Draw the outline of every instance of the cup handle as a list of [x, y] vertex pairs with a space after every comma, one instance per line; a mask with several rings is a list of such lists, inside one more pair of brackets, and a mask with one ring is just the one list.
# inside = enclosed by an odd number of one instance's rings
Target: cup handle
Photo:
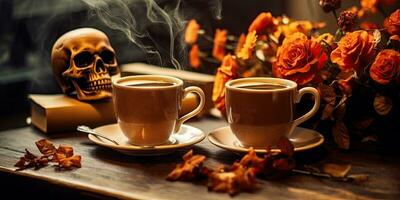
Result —
[[295, 103], [299, 103], [301, 99], [304, 94], [309, 93], [313, 95], [314, 97], [314, 104], [310, 111], [293, 121], [292, 130], [290, 131], [290, 135], [293, 132], [294, 128], [295, 128], [300, 124], [307, 120], [317, 113], [318, 110], [320, 106], [320, 96], [318, 90], [312, 87], [306, 87], [299, 90], [295, 98]]
[[193, 110], [180, 118], [176, 120], [174, 132], [177, 133], [180, 129], [181, 125], [187, 120], [193, 117], [199, 113], [200, 112], [201, 112], [204, 107], [205, 103], [205, 95], [203, 91], [203, 90], [198, 87], [194, 86], [190, 86], [184, 89], [184, 96], [183, 96], [184, 98], [187, 94], [192, 92], [197, 94], [200, 98], [200, 102], [198, 106]]

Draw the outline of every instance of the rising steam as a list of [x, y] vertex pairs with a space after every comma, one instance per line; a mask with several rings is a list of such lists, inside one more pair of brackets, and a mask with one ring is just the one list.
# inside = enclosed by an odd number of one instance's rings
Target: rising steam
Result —
[[[185, 25], [181, 10], [181, 0], [177, 0], [173, 3], [168, 2], [168, 5], [161, 6], [161, 3], [156, 3], [155, 0], [132, 0], [128, 1], [120, 0], [82, 0], [88, 5], [91, 10], [91, 16], [97, 17], [106, 25], [111, 29], [123, 32], [130, 42], [134, 43], [145, 52], [149, 63], [157, 64], [162, 66], [165, 61], [165, 57], [160, 52], [166, 52], [168, 59], [176, 69], [182, 69], [181, 63], [185, 56], [184, 45], [182, 37], [182, 33]], [[214, 0], [211, 4], [212, 11], [215, 18], [221, 18], [221, 0]], [[155, 28], [157, 33], [168, 34], [168, 48], [160, 42], [157, 34], [152, 33], [149, 28]]]

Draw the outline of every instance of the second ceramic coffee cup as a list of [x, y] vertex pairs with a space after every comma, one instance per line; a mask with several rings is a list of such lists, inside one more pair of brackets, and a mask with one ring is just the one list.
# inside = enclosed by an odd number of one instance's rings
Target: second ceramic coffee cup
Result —
[[[307, 87], [298, 90], [295, 82], [286, 79], [259, 77], [245, 78], [228, 81], [225, 86], [226, 92], [226, 112], [229, 124], [232, 131], [242, 146], [259, 148], [272, 147], [277, 143], [281, 136], [289, 136], [296, 126], [313, 116], [318, 110], [320, 103], [320, 97], [318, 92], [315, 88]], [[304, 93], [309, 93], [313, 95], [315, 100], [314, 105], [310, 111], [297, 119], [293, 120], [295, 109], [295, 104], [299, 102]]]
[[[174, 77], [154, 75], [139, 75], [135, 76], [129, 76], [117, 79], [113, 81], [113, 99], [115, 111], [119, 126], [124, 134], [129, 140], [129, 142], [135, 145], [146, 146], [153, 146], [167, 143], [172, 133], [179, 131], [180, 127], [185, 121], [199, 113], [203, 109], [205, 101], [205, 97], [203, 92], [200, 88], [192, 86], [185, 88], [183, 86], [183, 81]], [[178, 113], [181, 107], [183, 97], [190, 92], [196, 93], [200, 98], [200, 103], [194, 110], [179, 118]]]

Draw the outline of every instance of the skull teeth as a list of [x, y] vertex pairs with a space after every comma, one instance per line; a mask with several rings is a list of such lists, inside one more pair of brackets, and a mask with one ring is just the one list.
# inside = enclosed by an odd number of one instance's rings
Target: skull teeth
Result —
[[90, 87], [86, 88], [91, 91], [102, 90], [111, 90], [111, 79], [107, 78], [105, 79], [100, 79], [100, 80], [98, 79], [93, 81], [89, 81], [88, 86]]

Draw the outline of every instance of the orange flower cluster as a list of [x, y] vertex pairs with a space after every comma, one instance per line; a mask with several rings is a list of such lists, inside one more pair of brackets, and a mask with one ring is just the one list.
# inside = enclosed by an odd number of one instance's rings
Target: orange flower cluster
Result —
[[316, 75], [318, 71], [322, 68], [326, 61], [327, 57], [320, 44], [315, 41], [309, 39], [302, 33], [298, 32], [286, 37], [282, 45], [277, 52], [277, 59], [273, 66], [273, 72], [274, 76], [281, 78], [289, 79], [295, 81], [300, 85], [304, 85], [312, 81]]
[[343, 37], [341, 39], [338, 44], [338, 47], [332, 52], [330, 57], [333, 63], [336, 63], [343, 70], [354, 70], [360, 73], [362, 70], [368, 63], [375, 52], [374, 49], [376, 44], [372, 35], [367, 32], [362, 30], [352, 32], [348, 33]]
[[225, 55], [225, 49], [227, 38], [227, 32], [226, 30], [216, 29], [216, 31], [215, 33], [212, 53], [213, 57], [220, 61], [222, 61]]
[[245, 41], [242, 47], [239, 51], [237, 55], [237, 57], [242, 59], [245, 60], [249, 59], [252, 56], [256, 42], [257, 42], [257, 37], [255, 29], [254, 31], [248, 33], [246, 37]]
[[212, 95], [212, 99], [217, 109], [218, 108], [224, 115], [225, 113], [225, 83], [233, 79], [238, 77], [237, 71], [238, 67], [234, 56], [233, 56], [229, 54], [224, 57], [224, 58], [221, 65], [218, 69], [215, 79], [213, 91]]
[[185, 31], [185, 42], [188, 44], [192, 44], [196, 43], [196, 42], [198, 38], [198, 34], [200, 29], [200, 25], [196, 22], [197, 21], [193, 19], [189, 21]]
[[197, 44], [194, 44], [191, 48], [190, 52], [189, 53], [189, 60], [190, 64], [193, 68], [198, 69], [200, 67], [201, 63], [201, 61], [199, 57], [199, 48]]
[[276, 27], [276, 23], [275, 25], [274, 19], [270, 12], [261, 12], [263, 13], [259, 14], [251, 24], [248, 29], [248, 31], [249, 33], [255, 31], [256, 31], [257, 34], [261, 34], [264, 33], [269, 29], [270, 31], [275, 29]]

